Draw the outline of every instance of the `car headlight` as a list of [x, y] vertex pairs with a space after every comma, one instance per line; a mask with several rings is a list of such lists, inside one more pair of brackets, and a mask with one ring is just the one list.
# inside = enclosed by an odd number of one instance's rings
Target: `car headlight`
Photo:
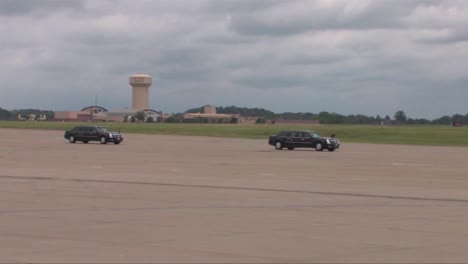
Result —
[[113, 138], [113, 136], [110, 132], [109, 134], [109, 138]]
[[329, 139], [326, 139], [327, 144], [331, 144]]

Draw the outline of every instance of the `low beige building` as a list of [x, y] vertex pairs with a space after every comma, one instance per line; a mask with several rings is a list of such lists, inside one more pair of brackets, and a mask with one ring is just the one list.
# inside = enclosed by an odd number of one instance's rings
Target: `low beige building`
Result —
[[92, 120], [92, 116], [91, 112], [87, 111], [57, 111], [55, 112], [54, 113], [54, 120], [57, 121], [61, 121], [66, 122], [64, 121], [73, 122], [87, 122]]
[[227, 123], [231, 123], [234, 117], [236, 119], [240, 116], [236, 114], [215, 114], [195, 113], [186, 113], [184, 114], [183, 115], [183, 119], [186, 120], [193, 120], [199, 118], [205, 119], [209, 122], [212, 123], [218, 122]]
[[238, 119], [238, 124], [256, 124], [258, 119], [260, 118], [258, 117], [246, 117], [240, 116], [236, 119]]
[[318, 120], [305, 120], [287, 119], [274, 119], [276, 120], [272, 120], [268, 123], [275, 124], [289, 124], [306, 125], [320, 125], [320, 121]]
[[186, 120], [191, 120], [199, 118], [207, 119], [209, 123], [210, 122], [215, 122], [232, 123], [233, 118], [235, 118], [237, 124], [237, 118], [240, 116], [237, 114], [217, 114], [216, 110], [216, 106], [212, 105], [205, 105], [203, 108], [203, 113], [187, 113], [183, 114], [183, 119]]

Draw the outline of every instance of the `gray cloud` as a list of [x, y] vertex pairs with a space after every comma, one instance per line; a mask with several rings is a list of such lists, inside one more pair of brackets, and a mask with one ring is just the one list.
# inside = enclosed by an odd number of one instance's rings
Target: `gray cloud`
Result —
[[468, 3], [464, 1], [382, 1], [368, 0], [329, 1], [275, 0], [241, 1], [147, 1], [143, 0], [81, 1], [14, 1], [0, 0], [0, 35], [9, 37], [0, 39], [0, 107], [10, 108], [35, 107], [60, 110], [76, 110], [93, 103], [96, 95], [103, 106], [112, 109], [130, 107], [129, 75], [138, 72], [152, 74], [154, 83], [150, 91], [152, 108], [169, 112], [178, 112], [204, 104], [231, 105], [267, 108], [278, 112], [289, 111], [314, 112], [327, 111], [348, 114], [392, 114], [401, 108], [413, 117], [436, 117], [446, 114], [468, 112], [464, 98], [468, 97], [465, 70], [468, 66]]
[[361, 29], [359, 30], [389, 28], [401, 28], [405, 26], [405, 19], [416, 9], [433, 5], [439, 1], [409, 1], [405, 0], [389, 1], [367, 1], [359, 0], [337, 1], [297, 1], [283, 1], [263, 9], [239, 13], [232, 15], [230, 25], [233, 30], [241, 34], [254, 35], [284, 35], [297, 34], [317, 30]]
[[78, 10], [83, 8], [83, 1], [79, 0], [66, 1], [60, 0], [0, 0], [0, 15], [12, 16], [19, 15], [26, 15], [37, 12], [42, 13], [49, 13], [59, 11], [65, 9], [78, 9]]

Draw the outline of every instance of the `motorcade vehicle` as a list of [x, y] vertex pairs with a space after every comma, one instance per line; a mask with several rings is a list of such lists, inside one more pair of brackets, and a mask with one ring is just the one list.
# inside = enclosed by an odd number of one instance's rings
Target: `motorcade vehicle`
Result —
[[306, 130], [293, 130], [289, 131], [283, 131], [275, 135], [269, 137], [268, 143], [273, 146], [278, 150], [285, 148], [289, 150], [293, 150], [296, 148], [313, 148], [317, 151], [322, 151], [326, 149], [329, 151], [334, 151], [340, 148], [340, 141], [333, 135], [330, 137], [322, 137], [318, 132]]
[[64, 137], [71, 143], [75, 143], [78, 141], [82, 141], [83, 143], [87, 143], [91, 141], [98, 141], [102, 144], [106, 144], [110, 142], [116, 144], [120, 144], [124, 139], [120, 132], [114, 132], [110, 131], [104, 127], [98, 126], [78, 126], [71, 129], [65, 131]]

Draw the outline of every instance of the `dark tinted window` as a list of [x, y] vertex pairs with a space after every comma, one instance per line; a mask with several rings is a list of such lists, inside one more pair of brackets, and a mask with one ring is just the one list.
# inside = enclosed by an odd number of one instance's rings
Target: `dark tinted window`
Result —
[[100, 127], [98, 127], [98, 129], [100, 132], [107, 133], [109, 132], [106, 128]]
[[311, 137], [315, 138], [319, 138], [320, 136], [321, 135], [316, 132], [311, 132], [309, 133]]

